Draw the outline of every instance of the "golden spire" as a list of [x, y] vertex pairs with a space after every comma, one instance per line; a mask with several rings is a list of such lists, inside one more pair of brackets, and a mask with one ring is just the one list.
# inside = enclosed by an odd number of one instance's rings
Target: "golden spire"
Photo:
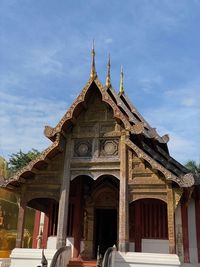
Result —
[[94, 41], [93, 39], [92, 52], [92, 63], [90, 75], [91, 78], [94, 79], [98, 76], [97, 75], [95, 67], [95, 52], [94, 45]]
[[107, 67], [108, 65], [108, 71], [106, 81], [106, 85], [108, 88], [111, 87], [111, 83], [110, 72], [110, 66], [111, 68], [110, 61], [110, 55], [109, 53], [108, 63]]
[[123, 79], [124, 74], [123, 73], [123, 69], [121, 65], [120, 81], [120, 85], [119, 94], [123, 94], [124, 92]]

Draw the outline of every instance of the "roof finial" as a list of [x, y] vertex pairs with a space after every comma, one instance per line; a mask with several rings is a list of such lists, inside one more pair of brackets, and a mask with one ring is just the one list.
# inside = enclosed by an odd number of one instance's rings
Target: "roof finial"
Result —
[[108, 63], [107, 67], [108, 65], [108, 71], [106, 81], [106, 85], [108, 88], [111, 87], [111, 83], [110, 70], [111, 65], [110, 62], [110, 55], [109, 53]]
[[92, 63], [90, 75], [91, 78], [94, 79], [98, 76], [97, 75], [95, 67], [95, 52], [94, 45], [94, 41], [93, 39], [92, 50]]
[[123, 94], [124, 92], [123, 79], [124, 74], [123, 73], [123, 69], [121, 65], [120, 81], [120, 87], [119, 94]]

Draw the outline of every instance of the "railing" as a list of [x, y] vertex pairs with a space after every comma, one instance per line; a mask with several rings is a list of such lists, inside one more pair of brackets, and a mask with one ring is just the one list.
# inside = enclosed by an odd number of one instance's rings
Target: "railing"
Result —
[[39, 267], [47, 267], [48, 266], [48, 262], [44, 254], [44, 248], [42, 251], [42, 257], [41, 264], [43, 265], [40, 266], [36, 266]]
[[55, 255], [54, 255], [50, 265], [50, 267], [66, 267], [71, 257], [71, 246], [66, 246], [62, 247], [56, 251]]
[[105, 253], [103, 259], [102, 263], [102, 267], [112, 267], [113, 263], [112, 260], [113, 262], [113, 252], [116, 251], [116, 246], [114, 246], [109, 248], [108, 248]]
[[[53, 257], [51, 262], [50, 267], [66, 267], [71, 257], [71, 246], [64, 246], [57, 250]], [[48, 262], [44, 254], [44, 250], [42, 250], [42, 258], [41, 263], [42, 265], [36, 267], [48, 267]]]

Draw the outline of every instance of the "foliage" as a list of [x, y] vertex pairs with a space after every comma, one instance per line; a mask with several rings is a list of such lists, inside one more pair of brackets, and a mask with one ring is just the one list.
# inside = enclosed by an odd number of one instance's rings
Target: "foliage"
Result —
[[6, 178], [7, 177], [8, 169], [8, 164], [6, 160], [2, 157], [0, 155], [0, 177]]
[[22, 167], [26, 166], [29, 162], [35, 159], [40, 153], [38, 150], [34, 149], [33, 149], [25, 153], [20, 150], [19, 152], [11, 154], [8, 163], [8, 168], [9, 176], [11, 175], [22, 168]]
[[185, 165], [186, 168], [190, 170], [190, 171], [194, 173], [198, 173], [200, 176], [200, 162], [199, 164], [197, 163], [195, 162], [197, 161], [189, 160]]

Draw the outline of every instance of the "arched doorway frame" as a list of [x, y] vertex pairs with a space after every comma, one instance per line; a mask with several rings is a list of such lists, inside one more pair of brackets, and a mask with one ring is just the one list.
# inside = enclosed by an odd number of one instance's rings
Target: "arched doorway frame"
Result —
[[[130, 246], [130, 250], [133, 250], [137, 252], [157, 252], [159, 251], [163, 253], [167, 253], [169, 245], [168, 242], [168, 232], [167, 203], [162, 198], [158, 197], [139, 197], [133, 201], [129, 202], [129, 228]], [[150, 243], [151, 243], [150, 249], [148, 247]], [[158, 245], [155, 244], [158, 243]]]
[[[100, 175], [96, 176], [96, 180], [92, 179], [90, 175], [87, 175], [87, 179], [89, 180], [90, 185], [87, 186], [90, 188], [85, 188], [83, 183], [84, 191], [84, 197], [82, 203], [84, 207], [83, 209], [81, 221], [83, 221], [84, 226], [80, 243], [80, 253], [82, 258], [87, 258], [96, 257], [95, 236], [95, 228], [96, 226], [95, 222], [96, 218], [96, 209], [103, 209], [107, 210], [116, 209], [117, 219], [117, 237], [118, 235], [118, 218], [119, 196], [119, 179], [113, 175], [107, 174]], [[76, 182], [76, 179], [80, 179], [81, 175], [78, 175], [72, 179], [71, 184]], [[106, 197], [106, 194], [108, 198], [104, 200], [104, 204], [102, 200], [102, 196]], [[82, 177], [86, 177], [85, 173]]]

